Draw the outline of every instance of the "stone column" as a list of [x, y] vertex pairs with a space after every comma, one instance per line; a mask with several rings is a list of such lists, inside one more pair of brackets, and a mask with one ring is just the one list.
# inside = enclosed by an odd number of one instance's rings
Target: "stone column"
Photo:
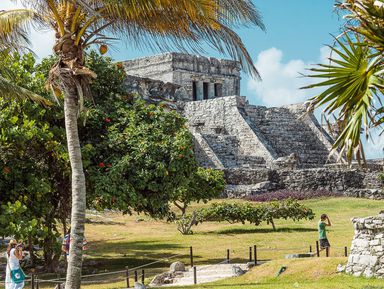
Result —
[[197, 100], [202, 100], [203, 98], [203, 81], [199, 80], [198, 82], [197, 80]]
[[209, 83], [208, 92], [208, 99], [212, 99], [216, 97], [215, 96], [214, 83], [212, 82]]

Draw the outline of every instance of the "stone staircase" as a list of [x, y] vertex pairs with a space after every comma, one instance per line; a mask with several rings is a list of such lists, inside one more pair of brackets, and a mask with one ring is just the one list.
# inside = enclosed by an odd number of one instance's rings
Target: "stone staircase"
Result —
[[198, 160], [201, 165], [220, 169], [245, 168], [251, 169], [266, 168], [311, 168], [320, 167], [327, 163], [329, 152], [332, 146], [332, 140], [319, 124], [313, 115], [305, 114], [306, 106], [301, 104], [270, 108], [260, 106], [250, 105], [243, 96], [229, 96], [220, 98], [191, 102], [187, 102], [184, 107], [184, 115], [188, 120], [188, 125], [198, 144]]
[[265, 167], [265, 160], [261, 157], [249, 155], [242, 153], [238, 138], [236, 136], [225, 134], [210, 134], [206, 133], [202, 135], [203, 137], [212, 150], [216, 155], [225, 168], [256, 168]]
[[[218, 264], [216, 265], [211, 265], [197, 266], [197, 284], [206, 283], [228, 278], [239, 276], [239, 272], [233, 268], [235, 267], [239, 268], [245, 272], [249, 270], [246, 264]], [[183, 272], [183, 276], [178, 277], [174, 279], [172, 284], [163, 285], [162, 287], [180, 286], [193, 285], [194, 283], [194, 272], [192, 267], [185, 272]]]
[[292, 113], [288, 107], [270, 108], [262, 107], [251, 105], [247, 105], [245, 108], [246, 113], [250, 121], [254, 124], [251, 127], [261, 133], [276, 153], [278, 157], [282, 157], [287, 156], [293, 153], [300, 157], [301, 167], [317, 167], [326, 163], [328, 154], [328, 150], [313, 132], [310, 127], [305, 124], [300, 118], [299, 114]]

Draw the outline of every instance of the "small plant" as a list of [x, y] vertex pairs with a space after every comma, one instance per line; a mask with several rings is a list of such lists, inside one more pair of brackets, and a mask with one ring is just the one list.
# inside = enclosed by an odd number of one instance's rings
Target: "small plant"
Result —
[[378, 174], [378, 180], [382, 182], [383, 185], [384, 183], [384, 172], [382, 172]]
[[193, 211], [192, 215], [183, 214], [182, 216], [175, 221], [177, 225], [177, 228], [180, 233], [184, 235], [192, 235], [193, 233], [192, 228], [194, 225], [198, 225], [198, 223], [203, 222], [202, 216], [199, 212], [195, 211]]

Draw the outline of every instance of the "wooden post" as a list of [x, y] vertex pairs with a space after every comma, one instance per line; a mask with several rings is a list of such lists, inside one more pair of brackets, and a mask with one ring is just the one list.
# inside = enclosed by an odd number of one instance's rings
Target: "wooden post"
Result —
[[227, 249], [227, 263], [231, 262], [230, 261], [230, 251], [231, 250]]
[[310, 253], [312, 253], [312, 245], [310, 245], [309, 250]]
[[254, 245], [254, 257], [255, 267], [257, 264], [257, 247], [258, 246]]
[[348, 249], [346, 245], [344, 248], [344, 256], [347, 257], [348, 257]]
[[194, 284], [197, 284], [197, 270], [196, 266], [193, 267], [194, 279]]
[[143, 285], [145, 281], [145, 271], [146, 270], [142, 269], [142, 272], [141, 279]]
[[57, 287], [58, 289], [62, 289], [61, 283], [59, 280], [57, 283]]
[[194, 247], [190, 246], [190, 259], [191, 267], [194, 267], [193, 252], [193, 248]]
[[135, 282], [138, 282], [138, 273], [135, 269], [134, 274], [134, 278]]
[[39, 289], [39, 283], [38, 276], [36, 276], [36, 289]]
[[33, 273], [31, 276], [31, 289], [35, 289], [35, 276]]
[[326, 257], [329, 257], [329, 247], [326, 247]]
[[252, 247], [249, 247], [249, 262], [252, 262]]
[[316, 247], [317, 257], [320, 257], [319, 245], [319, 241], [316, 241]]
[[129, 277], [129, 267], [128, 266], [124, 267], [126, 268], [126, 280], [127, 288], [131, 287], [130, 286]]

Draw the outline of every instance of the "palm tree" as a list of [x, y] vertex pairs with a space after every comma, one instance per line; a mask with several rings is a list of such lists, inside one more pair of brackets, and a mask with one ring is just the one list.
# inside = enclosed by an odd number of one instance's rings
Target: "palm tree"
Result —
[[[34, 19], [34, 14], [32, 11], [25, 9], [16, 9], [12, 10], [0, 10], [0, 58], [3, 55], [18, 50], [24, 50], [29, 43], [27, 35], [29, 23]], [[21, 100], [26, 98], [43, 105], [50, 105], [49, 101], [25, 89], [11, 83], [0, 75], [0, 96], [6, 99], [16, 99]], [[2, 74], [6, 72], [6, 67], [1, 67]]]
[[342, 130], [335, 142], [334, 149], [341, 149], [350, 162], [354, 157], [359, 161], [365, 158], [361, 142], [361, 135], [363, 131], [368, 139], [370, 129], [384, 123], [384, 107], [382, 102], [384, 97], [384, 2], [376, 0], [346, 0], [336, 5], [342, 13], [348, 13], [344, 16], [347, 20], [344, 32], [341, 37], [335, 39], [335, 45], [331, 48], [332, 54], [329, 60], [329, 64], [320, 64], [315, 68], [309, 69], [314, 73], [310, 77], [326, 79], [304, 88], [325, 87], [323, 92], [312, 99], [312, 108], [326, 105], [325, 113], [338, 115], [336, 122], [341, 125]]
[[167, 50], [173, 48], [203, 52], [201, 42], [205, 41], [220, 52], [226, 52], [235, 59], [252, 75], [259, 77], [258, 73], [253, 64], [252, 60], [240, 38], [232, 29], [241, 25], [255, 25], [264, 28], [259, 15], [251, 0], [96, 0], [38, 0], [32, 1], [24, 0], [24, 4], [32, 9], [39, 15], [44, 26], [50, 27], [56, 34], [56, 42], [53, 49], [59, 59], [52, 69], [49, 76], [50, 85], [55, 95], [62, 91], [64, 95], [64, 106], [67, 140], [72, 172], [72, 203], [71, 226], [71, 245], [67, 272], [66, 289], [75, 289], [80, 288], [80, 283], [82, 259], [82, 243], [83, 239], [86, 202], [86, 191], [77, 124], [77, 116], [84, 97], [90, 96], [89, 82], [97, 76], [84, 65], [84, 50], [91, 45], [100, 45], [100, 52], [105, 52], [107, 47], [105, 43], [112, 37], [125, 37], [129, 43], [139, 48], [144, 46], [156, 49]]

